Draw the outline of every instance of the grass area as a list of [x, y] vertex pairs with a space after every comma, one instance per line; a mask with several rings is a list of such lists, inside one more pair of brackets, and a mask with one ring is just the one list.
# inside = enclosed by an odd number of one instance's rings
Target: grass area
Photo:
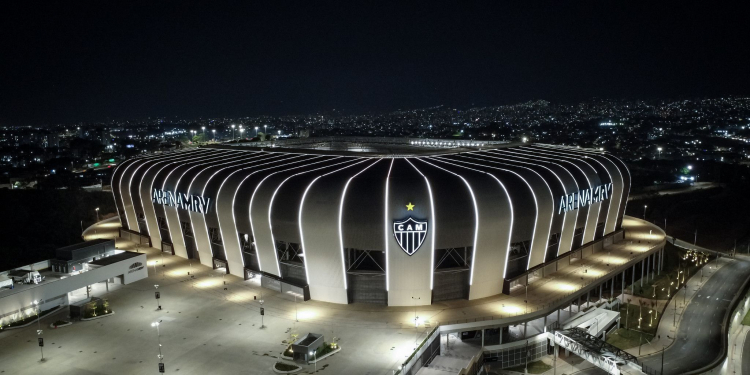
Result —
[[277, 362], [274, 366], [276, 370], [283, 371], [291, 371], [295, 370], [300, 369], [300, 367], [296, 365], [279, 362]]
[[[640, 306], [636, 304], [625, 303], [627, 304], [620, 304], [621, 324], [622, 329], [635, 330], [641, 331], [652, 336], [656, 333], [658, 320], [657, 311], [655, 308], [655, 304], [651, 305], [646, 305]], [[641, 318], [640, 330], [638, 327], [638, 323], [639, 315]], [[652, 311], [651, 315], [648, 311]]]
[[[552, 366], [547, 364], [542, 361], [528, 362], [528, 374], [540, 374], [552, 369]], [[527, 365], [520, 365], [516, 366], [505, 369], [511, 371], [519, 372], [523, 373]]]
[[[635, 295], [638, 296], [653, 299], [667, 299], [676, 292], [677, 280], [677, 276], [680, 275], [680, 281], [684, 280], [687, 281], [689, 277], [700, 273], [700, 267], [692, 260], [698, 257], [683, 249], [676, 247], [670, 243], [665, 244], [665, 267], [662, 273], [641, 287], [640, 281], [636, 279], [635, 286]], [[630, 290], [632, 284], [629, 284], [626, 290]], [[639, 270], [635, 276], [640, 276]]]
[[615, 331], [607, 337], [606, 342], [623, 350], [636, 347], [640, 344], [644, 344], [653, 339], [654, 335], [632, 330], [628, 330], [621, 328]]
[[750, 326], [750, 309], [747, 314], [744, 317], [741, 323], [743, 325]]

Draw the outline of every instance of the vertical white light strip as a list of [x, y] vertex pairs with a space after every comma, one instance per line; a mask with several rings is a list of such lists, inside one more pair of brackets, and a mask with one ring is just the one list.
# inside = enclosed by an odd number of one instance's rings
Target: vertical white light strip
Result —
[[[561, 150], [560, 151], [547, 147], [537, 147], [545, 145], [535, 145], [531, 146], [523, 146], [532, 148], [536, 151], [543, 152], [551, 152], [552, 154], [562, 158], [575, 160], [584, 164], [590, 168], [593, 172], [593, 174], [599, 178], [599, 175], [594, 167], [585, 160], [585, 158], [575, 158], [576, 154], [566, 153]], [[596, 216], [595, 223], [594, 234], [590, 237], [592, 242], [595, 237], [596, 225], [598, 222], [598, 217], [599, 219], [602, 204], [599, 202], [597, 213], [596, 211], [595, 215], [589, 207], [590, 214]], [[590, 189], [594, 187], [589, 178], [587, 173], [586, 173], [576, 164], [566, 160], [569, 163], [579, 169], [586, 179]], [[586, 234], [588, 230], [588, 217], [584, 229], [583, 236], [581, 245], [585, 244]]]
[[[205, 192], [209, 184], [216, 175], [222, 171], [231, 168], [250, 164], [256, 161], [263, 156], [263, 154], [255, 151], [254, 155], [241, 160], [236, 160], [234, 165], [221, 168], [214, 172], [207, 180], [204, 185], [200, 195], [205, 197]], [[224, 254], [224, 258], [229, 262], [226, 249], [227, 243], [222, 229], [220, 217], [218, 209], [219, 207], [219, 196], [218, 192], [220, 192], [226, 179], [225, 179], [220, 186], [214, 199], [214, 212], [215, 212], [222, 242], [222, 247]], [[208, 220], [204, 218], [204, 228], [206, 233], [206, 237], [209, 241], [209, 249], [210, 247], [210, 235], [208, 229]], [[244, 269], [244, 257], [241, 256], [242, 263]], [[196, 230], [193, 228], [194, 234]], [[213, 253], [212, 249], [209, 250]]]
[[[569, 194], [565, 185], [559, 175], [551, 169], [546, 166], [536, 163], [512, 160], [515, 162], [527, 164], [541, 167], [547, 170], [554, 175], [561, 185], [566, 196]], [[565, 227], [565, 223], [567, 222], [568, 211], [566, 210], [563, 217], [563, 223], [561, 229], [560, 236], [558, 244], [558, 250], [557, 255], [560, 256], [560, 248], [562, 245], [562, 235], [564, 231]], [[494, 154], [508, 155], [504, 150], [492, 150], [491, 152]], [[553, 195], [552, 200], [553, 217], [554, 219], [555, 212], [554, 207], [556, 200]], [[516, 156], [514, 155], [510, 157], [515, 157], [519, 159], [534, 160], [527, 157]], [[573, 228], [573, 236], [575, 233], [575, 222]], [[578, 210], [576, 210], [576, 221], [578, 216]], [[544, 262], [546, 262], [546, 252], [545, 254], [545, 258]], [[500, 159], [503, 160], [510, 160], [508, 159]], [[569, 252], [572, 249], [568, 249]], [[546, 245], [549, 247], [549, 244]]]
[[[210, 168], [233, 163], [241, 163], [246, 161], [240, 153], [238, 156], [232, 157], [226, 162], [210, 165], [198, 172], [192, 179], [187, 190], [187, 194], [192, 194], [192, 186], [198, 176]], [[194, 234], [196, 233], [195, 226], [193, 222], [192, 214], [188, 211], [188, 218], [190, 221], [192, 231], [193, 231], [196, 250], [200, 252], [197, 236]], [[207, 222], [205, 216], [208, 212], [204, 214], [204, 225], [206, 232], [206, 236], [209, 244], [208, 249], [211, 254], [212, 258], [214, 257], [211, 240], [208, 230]], [[221, 235], [221, 228], [219, 225], [220, 235], [222, 238], [222, 249], [224, 254], [224, 258], [228, 263], [228, 259], [226, 253], [226, 245], [223, 241], [223, 235]], [[210, 180], [218, 171], [212, 175], [204, 185], [201, 194], [202, 197], [206, 186]], [[215, 198], [213, 207], [216, 207], [217, 201]], [[222, 170], [230, 167], [225, 167], [218, 170]]]
[[446, 161], [441, 158], [430, 158], [433, 160], [458, 167], [461, 167], [478, 172], [483, 173], [491, 177], [496, 180], [503, 190], [508, 200], [511, 216], [510, 225], [510, 229], [508, 233], [508, 239], [506, 247], [505, 261], [503, 269], [503, 280], [506, 276], [507, 270], [507, 266], [509, 258], [511, 241], [513, 229], [514, 219], [513, 202], [511, 197], [503, 183], [494, 175], [490, 173], [476, 169], [471, 168], [451, 162]]
[[[143, 182], [150, 170], [158, 164], [168, 162], [174, 159], [163, 158], [158, 160], [146, 169], [141, 176], [141, 179], [138, 185], [138, 189], [140, 197], [140, 203], [145, 217], [147, 213], [145, 208], [146, 206], [144, 202], [143, 191]], [[148, 194], [145, 199], [146, 199], [150, 202], [152, 198], [151, 193], [152, 195], [153, 182], [158, 174], [158, 171], [153, 179], [151, 184], [148, 190]], [[150, 238], [153, 235], [151, 231], [150, 226], [148, 223], [148, 218], [146, 218], [147, 229]], [[162, 238], [157, 225], [156, 232], [160, 240]], [[154, 211], [154, 219], [156, 222], [155, 209]], [[196, 153], [197, 154], [202, 150], [197, 150]], [[184, 155], [178, 155], [178, 157], [182, 157]], [[177, 159], [182, 161], [184, 159]], [[159, 172], [162, 170], [160, 168]]]
[[[301, 246], [303, 255], [303, 262], [305, 266], [306, 279], [309, 286], [310, 282], [307, 260], [309, 254], [307, 254], [307, 248], [304, 242], [303, 224], [302, 217], [303, 209], [306, 197], [309, 190], [317, 180], [323, 177], [340, 171], [359, 164], [363, 162], [368, 161], [365, 159], [355, 163], [333, 171], [326, 173], [322, 175], [318, 176], [309, 183], [305, 190], [303, 194], [299, 205], [298, 216], [298, 226], [300, 233]], [[287, 177], [287, 181], [289, 178], [308, 172], [302, 172], [288, 178]], [[343, 163], [333, 164], [332, 166], [338, 165]], [[346, 281], [344, 279], [345, 286], [346, 290]], [[328, 167], [318, 168], [321, 169]]]
[[[611, 174], [607, 168], [598, 160], [588, 156], [584, 155], [583, 157], [587, 159], [591, 159], [600, 165], [605, 171], [609, 177], [611, 183], [614, 182]], [[603, 235], [604, 235], [609, 222], [610, 210], [608, 205], [607, 214], [605, 220], [605, 226], [603, 231]], [[552, 149], [556, 148], [564, 151], [565, 149], [557, 147], [551, 147]], [[612, 200], [610, 197], [609, 202], [610, 206], [612, 204]], [[618, 214], [619, 212], [619, 202], [618, 204]], [[545, 147], [548, 145], [540, 145]], [[582, 153], [575, 153], [579, 155]], [[598, 216], [597, 218], [597, 225], [598, 223]], [[600, 211], [601, 209], [601, 203], [600, 205]], [[614, 190], [614, 183], [613, 188]]]
[[[301, 174], [306, 173], [313, 171], [340, 164], [345, 163], [345, 162], [339, 163], [310, 170], [292, 175], [283, 180], [276, 188], [273, 193], [269, 202], [268, 207], [268, 213], [267, 217], [269, 226], [269, 230], [271, 237], [271, 241], [273, 248], [273, 252], [275, 256], [278, 275], [281, 277], [280, 266], [279, 264], [278, 253], [275, 246], [275, 237], [273, 233], [273, 224], [271, 218], [273, 204], [276, 196], [280, 188], [291, 178]], [[316, 164], [327, 161], [335, 160], [342, 157], [335, 157], [331, 159], [327, 159], [309, 164], [311, 165]], [[269, 174], [269, 175], [261, 181], [258, 187], [268, 178], [277, 173], [282, 172], [280, 171]]]
[[[243, 178], [236, 188], [232, 197], [230, 208], [232, 216], [232, 226], [234, 226], [234, 233], [238, 233], [236, 222], [235, 209], [235, 201], [239, 190], [243, 183], [251, 176], [260, 171], [271, 168], [264, 168], [252, 172]], [[254, 166], [248, 166], [232, 172], [224, 179], [220, 185], [216, 195], [216, 203], [217, 219], [220, 228], [222, 227], [221, 222], [221, 216], [219, 213], [219, 199], [222, 195], [221, 194], [224, 185], [235, 173], [252, 168]], [[242, 253], [242, 249], [240, 245], [238, 248], [240, 260], [242, 261], [243, 268], [246, 266]], [[274, 155], [264, 161], [269, 162], [271, 159], [273, 163], [284, 159], [277, 159]], [[257, 246], [255, 246], [256, 241], [254, 232], [250, 233], [253, 237], [253, 245], [256, 251], [257, 256]], [[259, 271], [262, 271], [261, 261], [259, 257], [257, 257]], [[226, 239], [222, 233], [222, 241], [226, 244]], [[291, 160], [298, 157], [294, 156], [286, 160]], [[252, 220], [251, 223], [251, 232], [253, 231], [252, 226]], [[208, 228], [206, 224], [206, 231], [208, 234]]]
[[[471, 186], [465, 178], [460, 175], [431, 163], [426, 161], [421, 158], [416, 159], [428, 164], [459, 177], [463, 181], [470, 193], [474, 207], [475, 219], [475, 225], [472, 256], [472, 262], [470, 272], [470, 280], [469, 285], [473, 285], [473, 278], [475, 266], [477, 249], [477, 243], [479, 227], [479, 213], [475, 195]], [[433, 266], [432, 274], [434, 274], [434, 237], [435, 229], [433, 224]], [[425, 176], [415, 167], [420, 174], [427, 180]], [[432, 204], [432, 194], [430, 189], [431, 206]], [[431, 279], [431, 290], [432, 288], [432, 277]], [[428, 183], [428, 189], [429, 187], [429, 181]]]
[[[525, 150], [523, 151], [531, 151], [535, 157], [542, 159], [558, 161], [562, 162], [567, 163], [578, 169], [582, 174], [586, 180], [589, 188], [593, 187], [587, 175], [579, 166], [572, 162], [566, 159], [572, 159], [568, 155], [557, 155], [565, 159], [556, 159], [545, 156], [540, 156], [539, 153], [542, 150], [535, 148], [528, 148], [524, 146], [520, 148]], [[587, 217], [584, 223], [584, 228], [582, 234], [582, 240], [581, 245], [586, 244], [585, 240], [587, 231], [589, 219]], [[574, 175], [566, 168], [559, 165], [569, 173], [575, 182], [578, 190], [581, 191], [580, 186], [577, 181]], [[593, 215], [590, 205], [587, 209], [587, 216]], [[590, 164], [585, 163], [582, 159], [573, 159], [582, 162], [590, 167]], [[578, 219], [578, 212], [576, 218], [576, 224]], [[595, 170], [591, 167], [595, 174], [596, 174]], [[555, 164], [557, 163], [549, 162]], [[597, 216], [598, 219], [598, 213]]]
[[[510, 166], [529, 170], [536, 175], [544, 182], [547, 187], [550, 194], [550, 198], [553, 204], [552, 211], [554, 211], [554, 197], [548, 183], [546, 181], [539, 173], [530, 168], [516, 165], [510, 164]], [[546, 234], [546, 238], [544, 242], [544, 253], [542, 262], [543, 264], [546, 259], [552, 222], [553, 220], [553, 212], [551, 212], [549, 225]], [[535, 203], [537, 208], [537, 216], [538, 218], [541, 208], [538, 203], [536, 196], [532, 188], [532, 193], [534, 196]], [[503, 164], [498, 162], [490, 160], [480, 158], [479, 160], [488, 161], [498, 164]], [[530, 268], [531, 256], [531, 252], [527, 264], [527, 270]], [[476, 152], [469, 152], [460, 155], [465, 156], [465, 154], [473, 154]], [[533, 253], [533, 246], [534, 240], [532, 239], [531, 249]], [[524, 178], [524, 182], [531, 188], [531, 186]], [[472, 159], [478, 159], [471, 156], [466, 156]], [[536, 229], [536, 225], [535, 223], [534, 235], [535, 237]], [[487, 155], [491, 158], [498, 159], [498, 158]], [[487, 153], [479, 152], [482, 154], [486, 154]]]
[[[430, 288], [432, 291], [434, 283], [435, 251], [435, 234], [437, 230], [436, 220], [436, 216], [434, 208], [434, 203], [433, 196], [430, 183], [427, 177], [415, 166], [411, 162], [407, 157], [404, 159], [421, 175], [427, 184], [431, 210], [432, 219], [431, 227], [432, 225], [431, 238], [431, 250], [430, 275]], [[474, 248], [475, 252], [476, 240], [476, 233], [475, 231]], [[475, 208], [476, 210], [476, 203]]]
[[348, 187], [352, 180], [364, 172], [368, 169], [382, 160], [381, 158], [353, 176], [347, 180], [341, 196], [339, 208], [338, 226], [338, 230], [341, 250], [340, 252], [342, 265], [342, 273], [344, 282], [344, 286], [345, 290], [348, 289], [347, 279], [346, 274], [346, 267], [344, 253], [345, 250], [343, 238], [342, 224], [343, 210], [345, 199], [346, 194]]
[[[525, 178], [516, 172], [511, 170], [506, 169], [477, 163], [467, 162], [463, 160], [446, 159], [449, 160], [467, 164], [480, 166], [481, 167], [489, 168], [501, 170], [515, 175], [521, 179], [526, 184], [530, 191], [534, 200], [536, 211], [534, 222], [534, 228], [532, 234], [530, 245], [530, 252], [533, 247], [535, 240], [537, 228], [537, 224], [539, 216], [539, 206], [534, 190]], [[507, 272], [507, 263], [508, 257], [506, 253], [506, 269], [504, 273]], [[529, 262], [527, 262], [527, 271], [530, 260], [531, 256], [529, 253]], [[444, 158], [440, 157], [441, 161]]]
[[386, 291], [389, 292], [389, 257], [388, 252], [389, 234], [389, 214], [388, 205], [389, 185], [389, 181], [390, 175], [394, 161], [392, 157], [391, 162], [386, 179], [385, 186], [385, 202], [384, 233], [385, 246], [386, 260]]

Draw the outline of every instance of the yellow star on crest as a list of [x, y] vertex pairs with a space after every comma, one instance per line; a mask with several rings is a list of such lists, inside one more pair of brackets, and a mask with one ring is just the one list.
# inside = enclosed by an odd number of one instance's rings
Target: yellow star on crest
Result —
[[414, 205], [410, 202], [406, 205], [408, 211], [413, 211], [413, 208], [416, 206]]

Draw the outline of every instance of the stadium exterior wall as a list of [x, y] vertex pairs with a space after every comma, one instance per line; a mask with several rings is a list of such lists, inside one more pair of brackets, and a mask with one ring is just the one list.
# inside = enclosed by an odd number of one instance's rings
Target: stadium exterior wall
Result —
[[[478, 299], [502, 293], [504, 280], [616, 231], [621, 226], [630, 187], [630, 175], [624, 163], [609, 153], [595, 150], [536, 144], [523, 146], [393, 157], [380, 155], [335, 152], [325, 153], [275, 148], [271, 151], [217, 148], [201, 148], [130, 159], [120, 164], [113, 173], [112, 190], [123, 228], [150, 236], [153, 246], [169, 244], [177, 256], [199, 259], [203, 265], [227, 264], [228, 272], [244, 278], [249, 273], [261, 274], [300, 287], [308, 287], [311, 299], [343, 304], [359, 300], [360, 293], [385, 294], [388, 305], [430, 304], [434, 298], [435, 271], [467, 272], [466, 299]], [[367, 290], [348, 290], [356, 274], [356, 286], [367, 284]]]

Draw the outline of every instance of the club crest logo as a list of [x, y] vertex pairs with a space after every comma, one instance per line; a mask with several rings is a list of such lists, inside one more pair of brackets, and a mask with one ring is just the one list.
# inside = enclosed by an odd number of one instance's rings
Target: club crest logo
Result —
[[395, 239], [404, 252], [410, 256], [414, 254], [422, 245], [426, 237], [428, 225], [427, 221], [418, 221], [411, 217], [404, 220], [393, 222], [393, 231]]

